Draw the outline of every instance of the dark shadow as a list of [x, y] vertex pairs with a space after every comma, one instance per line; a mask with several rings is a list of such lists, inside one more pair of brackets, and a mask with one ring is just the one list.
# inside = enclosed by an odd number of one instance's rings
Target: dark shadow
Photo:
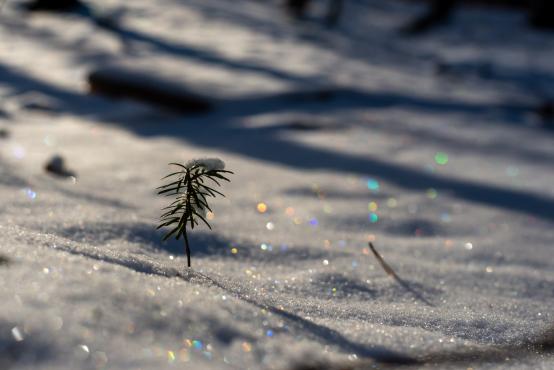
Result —
[[[550, 356], [554, 354], [554, 327], [551, 327], [533, 339], [527, 339], [518, 345], [497, 346], [485, 348], [477, 348], [469, 350], [436, 352], [424, 355], [416, 360], [416, 364], [399, 365], [397, 367], [418, 369], [423, 366], [428, 367], [440, 368], [457, 365], [465, 367], [474, 364], [480, 367], [487, 363], [511, 365], [511, 361], [527, 359], [534, 357]], [[356, 367], [356, 369], [372, 369], [373, 367], [369, 362], [364, 366]]]
[[[291, 110], [316, 111], [321, 113], [353, 107], [378, 108], [402, 106], [431, 111], [456, 111], [468, 113], [487, 113], [491, 107], [477, 104], [454, 102], [444, 102], [392, 94], [374, 94], [350, 90], [334, 90], [328, 92], [282, 94], [271, 96], [230, 100], [220, 103], [220, 111], [206, 116], [186, 119], [186, 124], [177, 125], [177, 122], [166, 122], [154, 125], [131, 119], [127, 122], [121, 119], [111, 122], [125, 127], [136, 134], [146, 137], [164, 136], [177, 137], [194, 145], [208, 147], [298, 169], [317, 171], [332, 171], [340, 173], [351, 173], [374, 177], [405, 189], [421, 191], [432, 188], [465, 200], [507, 210], [524, 213], [550, 221], [554, 220], [554, 199], [524, 190], [517, 190], [431, 173], [371, 157], [337, 152], [327, 149], [304, 145], [284, 137], [281, 130], [273, 128], [248, 128], [237, 126], [235, 118], [287, 109]], [[16, 91], [37, 90], [60, 99], [69, 110], [75, 113], [81, 111], [91, 113], [90, 97], [70, 92], [20, 74], [0, 65], [0, 76], [7, 78], [7, 83]], [[504, 107], [509, 117], [519, 108]], [[99, 107], [94, 107], [97, 119], [103, 119], [98, 114]]]
[[[248, 261], [265, 262], [275, 264], [290, 264], [296, 261], [317, 260], [331, 256], [340, 257], [347, 254], [342, 252], [331, 252], [299, 246], [276, 245], [272, 246], [268, 244], [265, 250], [251, 243], [238, 243], [224, 238], [214, 233], [199, 231], [189, 231], [189, 239], [192, 251], [192, 258], [215, 257]], [[71, 240], [97, 246], [101, 246], [116, 240], [123, 240], [128, 242], [140, 244], [144, 247], [163, 251], [175, 255], [184, 255], [184, 245], [182, 239], [178, 240], [171, 238], [166, 241], [161, 241], [165, 231], [155, 229], [156, 224], [140, 223], [118, 223], [99, 222], [80, 226], [73, 226], [50, 230], [55, 234]], [[236, 248], [238, 252], [235, 254], [231, 252], [232, 248]]]
[[542, 94], [541, 87], [553, 86], [554, 82], [554, 76], [550, 73], [537, 67], [532, 67], [531, 61], [526, 68], [495, 64], [490, 61], [475, 60], [456, 62], [437, 61], [435, 68], [436, 72], [439, 76], [449, 78], [455, 81], [460, 81], [473, 78], [500, 83], [504, 86], [510, 86], [516, 89], [534, 92], [538, 99]]
[[9, 112], [8, 114], [5, 110], [4, 110], [1, 108], [0, 109], [0, 119], [6, 119], [10, 118]]
[[5, 65], [0, 64], [0, 85], [4, 85], [9, 87], [9, 94], [13, 96], [31, 92], [43, 94], [54, 101], [59, 107], [61, 111], [78, 115], [87, 115], [98, 114], [98, 110], [109, 106], [113, 107], [113, 103], [103, 98], [76, 93], [29, 76]]
[[302, 293], [305, 296], [330, 297], [341, 299], [366, 299], [364, 300], [374, 299], [378, 296], [378, 292], [369, 285], [359, 280], [353, 279], [341, 273], [325, 273], [323, 274], [319, 274], [314, 277], [308, 286], [306, 286]]
[[15, 171], [12, 166], [6, 163], [0, 159], [0, 185], [4, 186], [13, 187], [17, 187], [22, 188], [28, 186], [28, 182], [23, 178], [15, 174]]
[[430, 220], [420, 219], [411, 219], [406, 221], [398, 222], [393, 222], [385, 227], [385, 230], [390, 234], [398, 236], [403, 236], [434, 237], [438, 235], [445, 235], [449, 234], [443, 231], [441, 225], [440, 225]]
[[114, 198], [110, 198], [86, 192], [60, 187], [53, 189], [64, 196], [78, 200], [92, 203], [96, 205], [99, 205], [107, 207], [123, 209], [127, 210], [136, 209], [136, 207], [127, 203]]
[[306, 197], [320, 199], [330, 199], [353, 200], [366, 200], [370, 198], [378, 200], [388, 199], [392, 195], [383, 191], [375, 192], [370, 191], [360, 192], [334, 189], [322, 188], [315, 189], [308, 187], [297, 187], [286, 189], [283, 193], [288, 196], [302, 197]]
[[[345, 353], [354, 353], [363, 359], [356, 364], [357, 368], [364, 368], [370, 358], [372, 369], [376, 362], [393, 366], [418, 366], [429, 364], [468, 363], [468, 361], [493, 362], [504, 361], [507, 353], [511, 353], [511, 359], [515, 356], [521, 357], [531, 355], [551, 353], [554, 347], [552, 333], [548, 331], [536, 340], [526, 342], [521, 345], [488, 348], [475, 350], [439, 352], [421, 356], [416, 359], [389, 350], [383, 347], [366, 345], [351, 341], [336, 330], [315, 323], [290, 312], [263, 301], [250, 292], [245, 292], [243, 288], [236, 288], [229, 286], [218, 279], [195, 271], [191, 269], [182, 272], [173, 267], [143, 259], [127, 259], [119, 255], [108, 255], [96, 249], [92, 250], [76, 250], [70, 247], [60, 246], [51, 248], [68, 253], [122, 266], [137, 272], [172, 278], [178, 278], [191, 283], [208, 286], [215, 286], [238, 299], [262, 309], [268, 310], [286, 321], [286, 327], [295, 329], [312, 339], [337, 347]], [[387, 315], [386, 324], [404, 326], [408, 325], [403, 318], [395, 319]], [[467, 325], [466, 320], [461, 320], [459, 325]]]
[[[471, 139], [464, 139], [461, 135], [457, 136], [441, 133], [431, 127], [424, 128], [411, 126], [400, 122], [389, 122], [385, 123], [372, 123], [367, 125], [367, 129], [373, 132], [381, 132], [390, 135], [404, 135], [414, 139], [413, 146], [421, 146], [425, 143], [434, 144], [439, 144], [444, 147], [461, 152], [473, 153], [478, 152], [486, 155], [499, 156], [504, 158], [509, 157], [516, 159], [522, 159], [531, 163], [541, 163], [548, 164], [554, 162], [554, 153], [545, 152], [518, 145], [518, 138], [514, 137], [512, 142], [496, 138], [492, 141], [482, 142]], [[513, 125], [518, 125], [523, 126], [523, 122], [516, 123], [514, 120]], [[461, 126], [459, 130], [464, 130]], [[546, 126], [541, 126], [546, 129]]]
[[370, 249], [377, 260], [386, 273], [392, 278], [403, 288], [414, 296], [418, 300], [429, 306], [434, 306], [423, 294], [420, 285], [407, 281], [402, 278], [394, 271], [377, 251], [371, 242], [368, 242]]
[[[368, 214], [359, 214], [349, 216], [325, 215], [321, 217], [320, 222], [326, 225], [333, 225], [333, 229], [355, 232], [361, 230], [371, 231], [373, 233], [381, 233], [390, 235], [394, 237], [421, 238], [448, 237], [474, 235], [480, 231], [477, 226], [470, 227], [466, 226], [462, 226], [451, 222], [446, 222], [433, 219], [426, 219], [419, 217], [409, 215], [405, 218], [386, 219], [386, 221], [371, 222]], [[376, 199], [375, 197], [367, 195], [364, 199]]]
[[226, 286], [218, 280], [201, 273], [190, 272], [202, 278], [207, 282], [231, 294], [241, 300], [266, 310], [286, 320], [290, 327], [294, 328], [319, 342], [323, 342], [337, 347], [345, 353], [353, 353], [360, 357], [373, 359], [375, 361], [386, 364], [415, 364], [412, 358], [381, 346], [370, 346], [352, 341], [335, 330], [315, 323], [283, 309], [258, 301], [251, 296], [231, 287]]
[[4, 255], [0, 254], [0, 266], [6, 266], [10, 264], [11, 263], [11, 259]]
[[291, 122], [280, 125], [279, 124], [279, 128], [283, 130], [296, 131], [312, 132], [323, 131], [338, 131], [343, 130], [348, 128], [347, 126], [338, 124], [327, 124], [315, 122], [312, 121], [299, 119], [300, 120], [294, 120]]
[[305, 359], [292, 370], [317, 370], [321, 369], [334, 370], [354, 369], [358, 370], [381, 369], [439, 369], [459, 367], [468, 368], [476, 366], [480, 368], [489, 364], [494, 364], [503, 367], [512, 367], [517, 364], [521, 366], [533, 366], [528, 363], [514, 362], [536, 359], [545, 359], [544, 356], [552, 356], [554, 352], [554, 327], [548, 329], [533, 339], [528, 339], [517, 345], [497, 346], [489, 346], [485, 348], [473, 348], [462, 350], [436, 352], [416, 357], [414, 363], [405, 364], [377, 365], [370, 359], [362, 359], [358, 361], [345, 363], [338, 362], [332, 363], [322, 363], [317, 359], [311, 358]]
[[[202, 123], [192, 124], [194, 130], [184, 126], [181, 133], [174, 133], [192, 144], [215, 148], [225, 151], [299, 169], [317, 171], [333, 171], [341, 173], [354, 173], [386, 181], [405, 189], [420, 191], [432, 188], [469, 201], [512, 211], [524, 213], [549, 220], [554, 220], [554, 199], [549, 197], [522, 190], [508, 189], [497, 186], [425, 172], [414, 168], [369, 157], [336, 152], [323, 148], [311, 147], [289, 140], [270, 129], [250, 129], [234, 127], [222, 117], [219, 119], [214, 116], [214, 122], [219, 122], [206, 129], [201, 129]], [[151, 127], [135, 127], [130, 129], [145, 136], [157, 136], [160, 132], [158, 127], [154, 133]], [[214, 140], [212, 134], [215, 130], [226, 140]]]
[[[463, 259], [464, 263], [477, 263], [489, 265], [495, 265], [507, 267], [510, 266], [525, 268], [531, 268], [534, 270], [545, 270], [545, 273], [550, 270], [554, 269], [554, 261], [535, 258], [533, 253], [524, 254], [518, 253], [514, 253], [513, 256], [509, 256], [503, 253], [495, 253], [483, 251], [470, 253], [472, 254]], [[554, 295], [554, 289], [551, 293]], [[522, 249], [518, 248], [518, 252]]]
[[336, 330], [317, 324], [298, 315], [265, 302], [253, 293], [242, 288], [235, 288], [224, 283], [220, 279], [189, 269], [181, 272], [174, 268], [161, 265], [151, 261], [143, 260], [126, 259], [120, 256], [109, 256], [98, 251], [76, 250], [69, 247], [57, 246], [56, 250], [97, 260], [126, 267], [137, 272], [172, 278], [178, 278], [193, 284], [215, 287], [244, 302], [259, 308], [264, 309], [283, 319], [289, 329], [294, 329], [315, 341], [336, 347], [345, 353], [351, 354], [353, 353], [362, 358], [370, 358], [377, 362], [391, 364], [410, 364], [415, 362], [409, 357], [381, 346], [364, 344], [352, 341]]
[[446, 24], [449, 20], [454, 10], [458, 0], [433, 0], [427, 12], [413, 21], [409, 24], [403, 27], [402, 32], [407, 35], [416, 35], [424, 33], [440, 25]]
[[[218, 102], [221, 111], [234, 118], [270, 112], [279, 112], [283, 110], [292, 111], [300, 108], [302, 112], [323, 113], [355, 108], [365, 108], [378, 109], [399, 108], [431, 113], [456, 113], [469, 115], [494, 114], [495, 118], [514, 123], [521, 124], [523, 115], [535, 108], [527, 105], [519, 105], [508, 102], [504, 104], [488, 104], [467, 102], [452, 100], [419, 97], [389, 92], [377, 92], [348, 88], [329, 87], [311, 91], [299, 91], [276, 94], [248, 96], [242, 98], [222, 99]], [[268, 128], [274, 130], [277, 128]]]
[[421, 292], [425, 290], [427, 295], [432, 295], [435, 297], [443, 292], [436, 289], [430, 289], [418, 283], [408, 283], [402, 280], [399, 284], [389, 285], [383, 288], [356, 279], [350, 278], [340, 273], [326, 273], [316, 275], [309, 284], [300, 284], [300, 291], [303, 296], [336, 299], [352, 299], [368, 301], [369, 300], [380, 300], [387, 299], [391, 301], [397, 302], [406, 296], [406, 291], [412, 294], [415, 299], [429, 306], [434, 306]]
[[140, 43], [150, 48], [152, 52], [172, 54], [181, 58], [191, 59], [206, 65], [210, 65], [236, 71], [262, 74], [272, 78], [291, 82], [304, 84], [314, 80], [318, 77], [306, 77], [254, 63], [248, 60], [233, 60], [225, 58], [212, 51], [196, 46], [193, 47], [186, 45], [182, 42], [177, 43], [164, 40], [160, 38], [154, 37], [140, 31], [131, 29], [123, 26], [109, 19], [104, 18], [98, 15], [89, 7], [83, 6], [75, 13], [89, 20], [98, 26], [102, 30], [110, 32], [119, 38], [121, 42], [129, 48], [132, 43]]
[[23, 327], [16, 324], [1, 320], [0, 323], [0, 369], [8, 369], [17, 368], [22, 365], [27, 366], [43, 364], [57, 355], [58, 349], [54, 347], [53, 343], [47, 340], [44, 335], [28, 335], [23, 331]]

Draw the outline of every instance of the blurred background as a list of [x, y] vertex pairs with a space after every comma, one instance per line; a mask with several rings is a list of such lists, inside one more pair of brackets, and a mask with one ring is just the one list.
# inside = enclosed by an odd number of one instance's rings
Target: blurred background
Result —
[[[552, 0], [55, 0], [0, 0], [0, 330], [0, 368], [51, 361], [53, 368], [159, 368], [181, 361], [195, 368], [286, 368], [307, 352], [336, 360], [378, 359], [481, 346], [525, 344], [552, 323], [552, 256], [554, 208], [554, 13]], [[181, 241], [162, 242], [155, 228], [164, 200], [155, 191], [171, 162], [209, 156], [221, 157], [235, 174], [207, 216], [215, 230], [192, 231], [192, 268], [210, 277], [183, 276], [184, 256]], [[402, 286], [385, 274], [367, 247], [372, 241], [406, 282]], [[529, 368], [549, 368], [549, 358], [534, 356]]]

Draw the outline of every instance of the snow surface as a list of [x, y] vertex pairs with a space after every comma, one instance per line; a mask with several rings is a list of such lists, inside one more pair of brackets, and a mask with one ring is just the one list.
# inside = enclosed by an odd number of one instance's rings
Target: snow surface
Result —
[[[10, 134], [0, 140], [0, 369], [290, 369], [296, 366], [369, 368], [384, 363], [431, 359], [413, 368], [554, 369], [553, 355], [531, 344], [553, 327], [554, 287], [554, 138], [530, 108], [554, 94], [554, 37], [527, 29], [523, 14], [474, 8], [458, 11], [452, 26], [422, 38], [401, 37], [395, 30], [422, 10], [418, 5], [389, 1], [351, 0], [338, 30], [326, 30], [314, 22], [294, 23], [284, 17], [277, 2], [244, 0], [131, 1], [86, 1], [118, 28], [95, 23], [89, 14], [23, 16], [14, 0], [4, 6], [0, 20], [0, 126]], [[222, 158], [235, 174], [223, 190], [227, 198], [214, 200], [213, 232], [196, 228], [191, 237], [193, 271], [187, 271], [181, 241], [162, 242], [155, 225], [166, 200], [155, 195], [170, 162], [213, 156]], [[136, 103], [109, 100], [87, 95], [86, 73], [109, 64], [149, 71], [218, 101], [214, 114], [181, 116]], [[42, 166], [58, 154], [78, 178], [60, 179], [45, 173]], [[388, 277], [366, 246], [371, 240], [405, 284]]]

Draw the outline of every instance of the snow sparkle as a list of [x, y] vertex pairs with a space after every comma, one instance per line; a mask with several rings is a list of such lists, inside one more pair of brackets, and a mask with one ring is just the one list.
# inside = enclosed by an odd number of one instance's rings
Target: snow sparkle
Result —
[[380, 187], [380, 185], [378, 181], [370, 178], [370, 179], [367, 180], [367, 185], [368, 189], [374, 191], [378, 191]]
[[437, 152], [434, 157], [435, 163], [436, 163], [440, 165], [445, 165], [448, 163], [449, 159], [448, 155], [446, 153], [442, 152]]
[[27, 197], [28, 198], [32, 200], [36, 199], [37, 195], [36, 191], [35, 193], [31, 188], [25, 188], [21, 190], [23, 191], [23, 192]]
[[519, 170], [518, 168], [513, 166], [510, 166], [506, 168], [506, 174], [511, 177], [513, 177], [518, 176], [519, 172]]
[[248, 342], [243, 342], [241, 346], [243, 351], [246, 352], [250, 352], [252, 349], [252, 347], [250, 343]]
[[372, 223], [374, 223], [378, 222], [379, 218], [379, 216], [375, 213], [370, 213], [369, 216], [369, 221]]
[[438, 195], [438, 192], [433, 188], [428, 188], [426, 192], [427, 197], [431, 199], [436, 199]]
[[24, 340], [24, 338], [19, 328], [17, 326], [11, 329], [11, 331], [12, 335], [15, 340], [15, 341], [20, 342]]
[[17, 159], [22, 159], [25, 157], [26, 153], [25, 148], [19, 145], [15, 145], [12, 149], [12, 155]]
[[290, 217], [293, 217], [295, 213], [295, 209], [292, 207], [287, 207], [285, 210], [286, 215]]
[[201, 350], [203, 347], [203, 345], [202, 341], [198, 340], [193, 340], [192, 343], [192, 347], [197, 350]]

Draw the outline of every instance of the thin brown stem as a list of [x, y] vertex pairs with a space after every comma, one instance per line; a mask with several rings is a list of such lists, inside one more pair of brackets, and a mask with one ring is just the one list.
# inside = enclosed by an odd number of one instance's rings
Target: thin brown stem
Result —
[[379, 253], [370, 241], [369, 246], [372, 252], [379, 263], [386, 273], [405, 289], [414, 295], [417, 299], [430, 306], [434, 305], [429, 301], [419, 292], [407, 282], [400, 278], [388, 263], [384, 259]]
[[184, 235], [185, 246], [185, 250], [187, 257], [187, 261], [188, 267], [191, 267], [191, 255], [190, 250], [187, 233], [185, 228], [183, 235]]

